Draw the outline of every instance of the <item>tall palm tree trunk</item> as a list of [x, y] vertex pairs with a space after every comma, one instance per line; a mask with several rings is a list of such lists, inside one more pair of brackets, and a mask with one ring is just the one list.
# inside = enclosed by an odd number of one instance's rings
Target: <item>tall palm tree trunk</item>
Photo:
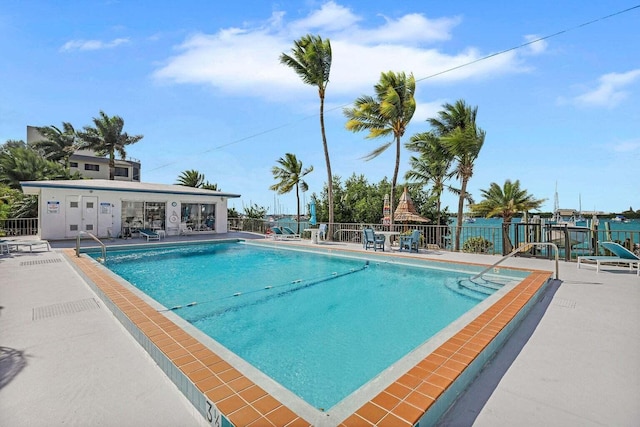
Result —
[[115, 172], [115, 156], [113, 152], [110, 152], [109, 159], [109, 178], [110, 180], [114, 180]]
[[324, 118], [324, 91], [319, 89], [320, 101], [320, 122], [324, 153], [327, 172], [328, 196], [328, 211], [329, 215], [327, 235], [327, 240], [332, 241], [333, 239], [333, 233], [334, 213], [332, 173], [331, 168], [325, 129]]
[[392, 180], [391, 192], [390, 201], [390, 232], [393, 227], [394, 221], [394, 210], [395, 190], [397, 183], [397, 179], [399, 171], [400, 158], [401, 140], [400, 141], [401, 136], [398, 134], [396, 134], [396, 156], [395, 163], [394, 172]]
[[461, 191], [458, 204], [458, 209], [456, 227], [456, 238], [454, 250], [459, 252], [460, 248], [460, 244], [462, 225], [463, 216], [464, 202], [466, 198], [466, 190], [468, 181], [468, 177], [463, 177], [462, 182]]
[[300, 232], [300, 204], [299, 189], [299, 185], [296, 184], [296, 189], [297, 209], [297, 233], [299, 236]]

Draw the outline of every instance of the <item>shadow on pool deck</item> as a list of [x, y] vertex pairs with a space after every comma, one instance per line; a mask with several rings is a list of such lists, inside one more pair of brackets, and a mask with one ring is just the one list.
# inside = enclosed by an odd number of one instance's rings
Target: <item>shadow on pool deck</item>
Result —
[[[34, 321], [34, 310], [45, 307], [61, 307], [96, 296], [55, 249], [75, 247], [75, 241], [52, 242], [53, 251], [22, 252], [0, 257], [0, 346], [0, 425], [55, 425], [59, 424], [96, 425], [208, 425], [98, 299], [98, 308], [68, 312]], [[640, 411], [636, 401], [640, 389], [640, 279], [623, 267], [598, 273], [588, 267], [578, 270], [575, 263], [560, 262], [560, 282], [556, 281], [496, 356], [440, 422], [441, 426], [510, 426], [514, 425], [579, 426], [599, 425], [640, 426]], [[491, 264], [500, 257], [423, 250], [419, 256], [436, 259]], [[265, 238], [247, 233], [229, 233], [222, 235], [168, 237], [163, 243], [224, 238]], [[516, 258], [505, 261], [506, 266], [553, 270], [551, 261]], [[109, 246], [148, 243], [136, 238], [129, 240], [104, 241]], [[362, 250], [361, 245], [333, 243], [322, 245]], [[82, 247], [93, 246], [88, 240], [82, 240]], [[305, 245], [308, 241], [282, 243]]]

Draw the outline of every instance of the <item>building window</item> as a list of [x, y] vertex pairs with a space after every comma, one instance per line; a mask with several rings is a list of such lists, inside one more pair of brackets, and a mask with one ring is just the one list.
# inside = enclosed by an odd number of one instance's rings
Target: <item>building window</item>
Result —
[[164, 230], [166, 227], [165, 221], [166, 207], [166, 202], [152, 202], [130, 201], [122, 200], [122, 212], [123, 236], [143, 228], [150, 228], [156, 230]]
[[181, 222], [193, 230], [198, 231], [215, 231], [215, 204], [181, 203]]
[[76, 162], [70, 162], [69, 165], [71, 167], [76, 168], [78, 167], [78, 163]]
[[79, 206], [79, 205], [78, 201], [70, 201], [70, 208], [78, 208]]
[[138, 167], [134, 167], [133, 170], [133, 178], [131, 178], [135, 181], [140, 181], [140, 170]]
[[90, 171], [99, 171], [99, 165], [95, 164], [85, 164], [84, 167], [85, 170]]
[[129, 175], [129, 169], [125, 167], [115, 167], [114, 175], [117, 176], [124, 177], [128, 177]]

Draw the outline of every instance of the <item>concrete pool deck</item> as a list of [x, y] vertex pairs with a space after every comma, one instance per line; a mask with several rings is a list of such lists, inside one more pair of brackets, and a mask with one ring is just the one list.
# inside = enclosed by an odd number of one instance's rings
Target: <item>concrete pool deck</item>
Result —
[[[93, 425], [208, 425], [122, 326], [58, 251], [17, 252], [0, 258], [0, 344], [0, 425], [51, 425], [64, 424]], [[560, 284], [551, 287], [503, 348], [439, 424], [449, 426], [566, 425], [639, 425], [640, 417], [636, 402], [640, 387], [640, 279], [625, 268], [612, 268], [598, 273], [588, 267], [578, 270], [575, 263], [560, 262]], [[423, 251], [419, 257], [475, 263], [491, 264], [501, 257], [432, 251]], [[508, 260], [504, 265], [515, 267], [554, 270], [551, 261], [517, 258]], [[75, 242], [52, 242], [54, 248], [73, 247]], [[356, 250], [362, 246], [335, 243], [336, 247], [346, 247]], [[244, 234], [230, 233], [222, 237], [248, 238]], [[127, 244], [143, 242], [134, 240], [113, 242]]]

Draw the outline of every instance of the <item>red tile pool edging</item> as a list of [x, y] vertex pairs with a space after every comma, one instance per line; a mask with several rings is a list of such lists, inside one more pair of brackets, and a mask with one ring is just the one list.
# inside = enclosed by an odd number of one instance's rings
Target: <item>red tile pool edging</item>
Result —
[[[238, 371], [222, 358], [183, 330], [120, 283], [108, 270], [86, 255], [77, 258], [73, 249], [65, 249], [64, 253], [96, 286], [195, 386], [234, 426], [283, 426], [292, 427], [312, 425]], [[546, 271], [534, 271], [466, 326], [372, 399], [339, 424], [343, 427], [376, 426], [414, 426], [440, 397], [541, 288], [551, 277], [553, 273]]]

